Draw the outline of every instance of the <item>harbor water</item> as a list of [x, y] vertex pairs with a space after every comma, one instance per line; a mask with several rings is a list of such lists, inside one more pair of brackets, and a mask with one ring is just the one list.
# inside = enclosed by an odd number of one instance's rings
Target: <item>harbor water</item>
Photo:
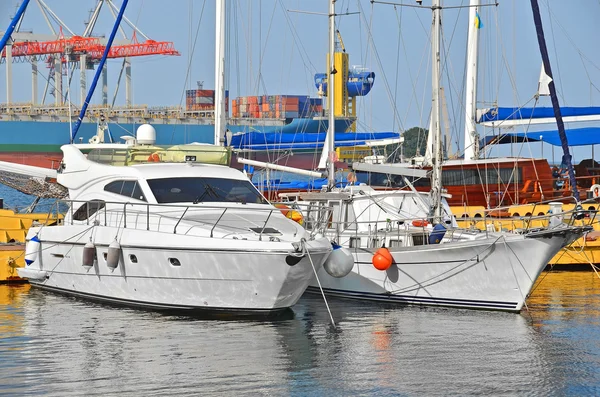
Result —
[[287, 316], [275, 321], [210, 320], [107, 306], [45, 292], [27, 286], [0, 286], [0, 395], [42, 394], [47, 395], [303, 395], [327, 396], [342, 395], [461, 395], [578, 395], [600, 395], [600, 279], [592, 272], [555, 272], [546, 274], [528, 302], [529, 309], [520, 314], [392, 306], [337, 300], [329, 301], [337, 327], [332, 327], [324, 304], [319, 296], [305, 295]]
[[[306, 295], [288, 312], [278, 319], [269, 321], [215, 320], [108, 306], [38, 290], [27, 285], [0, 285], [0, 395], [210, 395], [337, 396], [374, 395], [378, 396], [497, 395], [575, 396], [600, 395], [600, 279], [593, 271], [585, 272], [548, 272], [543, 274], [527, 303], [528, 307], [520, 314], [436, 308], [407, 307], [333, 299], [328, 301], [337, 327], [331, 325], [326, 307], [320, 295]], [[27, 196], [6, 196], [10, 192], [1, 191], [9, 207], [26, 205]]]

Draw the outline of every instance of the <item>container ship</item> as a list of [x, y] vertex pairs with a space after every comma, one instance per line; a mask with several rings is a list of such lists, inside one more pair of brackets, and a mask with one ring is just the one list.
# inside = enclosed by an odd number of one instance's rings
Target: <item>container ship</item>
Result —
[[[97, 68], [106, 49], [106, 38], [91, 36], [103, 3], [99, 1], [82, 35], [63, 36], [63, 31], [71, 31], [59, 21], [60, 35], [53, 29], [53, 35], [42, 35], [16, 30], [0, 53], [0, 60], [6, 72], [6, 103], [0, 104], [0, 160], [45, 167], [56, 167], [61, 156], [60, 146], [70, 141], [70, 122], [75, 122], [83, 104], [70, 103], [65, 87], [74, 78], [79, 80], [80, 98], [85, 98], [87, 90], [86, 73]], [[103, 140], [98, 133], [100, 124], [112, 141], [119, 141], [122, 136], [133, 136], [140, 125], [149, 123], [156, 129], [156, 145], [176, 145], [189, 143], [220, 144], [214, 141], [215, 90], [205, 90], [200, 82], [197, 89], [186, 90], [185, 105], [157, 107], [133, 104], [131, 58], [142, 56], [180, 56], [173, 42], [151, 40], [130, 23], [134, 33], [131, 40], [116, 40], [107, 52], [107, 59], [123, 59], [120, 76], [124, 76], [125, 106], [109, 106], [106, 66], [95, 76], [100, 78], [101, 103], [89, 106], [74, 143], [95, 143]], [[323, 99], [327, 94], [327, 74], [319, 73], [314, 76], [319, 98], [311, 98], [306, 95], [269, 95], [238, 97], [229, 102], [229, 93], [226, 93], [227, 130], [230, 134], [251, 133], [279, 133], [284, 134], [325, 133], [328, 129], [327, 109], [323, 109]], [[341, 51], [335, 51], [335, 69], [342, 73], [335, 74], [336, 100], [334, 112], [336, 117], [335, 133], [354, 132], [356, 123], [356, 97], [368, 95], [374, 83], [374, 73], [350, 67], [349, 59], [338, 32]], [[13, 62], [31, 68], [31, 101], [27, 103], [15, 103], [12, 98]], [[44, 2], [39, 5], [44, 16], [55, 15]], [[42, 95], [38, 94], [38, 81], [47, 81]], [[291, 165], [300, 156], [289, 156], [285, 161]], [[44, 63], [48, 69], [47, 76], [40, 76]], [[144, 42], [137, 42], [137, 33], [145, 38]], [[295, 166], [310, 167], [312, 164], [302, 163]]]
[[[140, 124], [152, 124], [157, 131], [157, 145], [174, 145], [193, 142], [214, 144], [214, 90], [197, 89], [186, 91], [186, 107], [150, 107], [146, 106], [114, 107], [99, 105], [90, 106], [78, 133], [77, 142], [89, 143], [96, 138], [99, 123], [107, 122], [109, 135], [117, 142], [122, 135], [133, 135]], [[0, 161], [8, 161], [23, 164], [55, 168], [60, 160], [60, 146], [69, 142], [70, 135], [68, 106], [43, 106], [30, 104], [0, 104]], [[328, 122], [322, 111], [321, 98], [292, 95], [238, 97], [232, 101], [232, 113], [228, 120], [227, 128], [233, 133], [250, 132], [310, 133], [327, 131]], [[354, 121], [353, 117], [337, 118], [335, 130], [346, 131]], [[71, 115], [78, 115], [79, 109], [72, 105]]]

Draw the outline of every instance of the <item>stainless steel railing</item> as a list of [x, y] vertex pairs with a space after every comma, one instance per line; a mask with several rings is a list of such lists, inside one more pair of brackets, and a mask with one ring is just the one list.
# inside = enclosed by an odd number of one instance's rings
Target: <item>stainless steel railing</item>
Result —
[[[146, 230], [151, 230], [151, 220], [156, 220], [157, 230], [167, 227], [166, 220], [171, 221], [174, 234], [178, 234], [178, 228], [183, 220], [192, 226], [185, 231], [179, 234], [189, 234], [192, 229], [201, 227], [208, 232], [209, 236], [213, 239], [215, 229], [219, 226], [230, 229], [234, 226], [226, 226], [221, 223], [226, 213], [234, 211], [236, 215], [247, 213], [248, 214], [265, 213], [266, 218], [261, 224], [258, 238], [261, 242], [273, 213], [280, 210], [272, 208], [249, 208], [197, 205], [154, 204], [134, 202], [119, 202], [95, 200], [91, 201], [83, 200], [58, 200], [55, 205], [68, 204], [69, 217], [66, 221], [72, 225], [78, 222], [84, 222], [88, 225], [93, 222], [106, 226], [115, 224], [124, 228], [140, 229], [140, 224], [144, 225]], [[207, 218], [201, 220], [185, 218], [190, 209], [194, 214], [207, 213], [214, 214], [215, 212], [219, 214], [214, 222]], [[83, 214], [81, 208], [85, 208]]]

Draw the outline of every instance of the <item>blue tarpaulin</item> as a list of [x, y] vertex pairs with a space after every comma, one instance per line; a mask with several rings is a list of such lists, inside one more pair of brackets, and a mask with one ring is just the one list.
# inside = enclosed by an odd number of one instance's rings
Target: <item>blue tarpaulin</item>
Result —
[[[315, 149], [322, 148], [327, 133], [262, 133], [252, 132], [233, 135], [228, 145], [238, 150], [255, 150], [259, 151], [272, 150], [288, 150]], [[335, 133], [335, 147], [342, 147], [361, 146], [366, 144], [366, 141], [373, 141], [387, 139], [400, 139], [400, 133], [390, 132], [356, 133], [349, 132], [347, 133]]]
[[[540, 131], [524, 133], [524, 132], [503, 133], [499, 135], [485, 137], [481, 143], [481, 147], [492, 144], [500, 144], [524, 142], [535, 142], [542, 141], [555, 146], [561, 146], [558, 130], [549, 130], [547, 131]], [[566, 134], [569, 146], [586, 146], [600, 144], [600, 127], [586, 127], [588, 128], [570, 129], [566, 130]]]
[[[486, 122], [510, 120], [523, 120], [543, 118], [554, 118], [554, 111], [552, 107], [521, 108], [515, 107], [497, 107], [489, 110], [479, 118], [478, 123]], [[560, 107], [561, 111], [562, 117], [583, 116], [597, 115], [600, 114], [600, 107]]]

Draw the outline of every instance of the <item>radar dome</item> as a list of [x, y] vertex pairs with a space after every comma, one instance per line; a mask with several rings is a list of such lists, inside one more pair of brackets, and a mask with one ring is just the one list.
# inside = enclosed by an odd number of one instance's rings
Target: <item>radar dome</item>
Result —
[[136, 139], [138, 144], [145, 145], [154, 145], [156, 141], [156, 132], [154, 127], [149, 124], [142, 124], [137, 128], [136, 135]]

